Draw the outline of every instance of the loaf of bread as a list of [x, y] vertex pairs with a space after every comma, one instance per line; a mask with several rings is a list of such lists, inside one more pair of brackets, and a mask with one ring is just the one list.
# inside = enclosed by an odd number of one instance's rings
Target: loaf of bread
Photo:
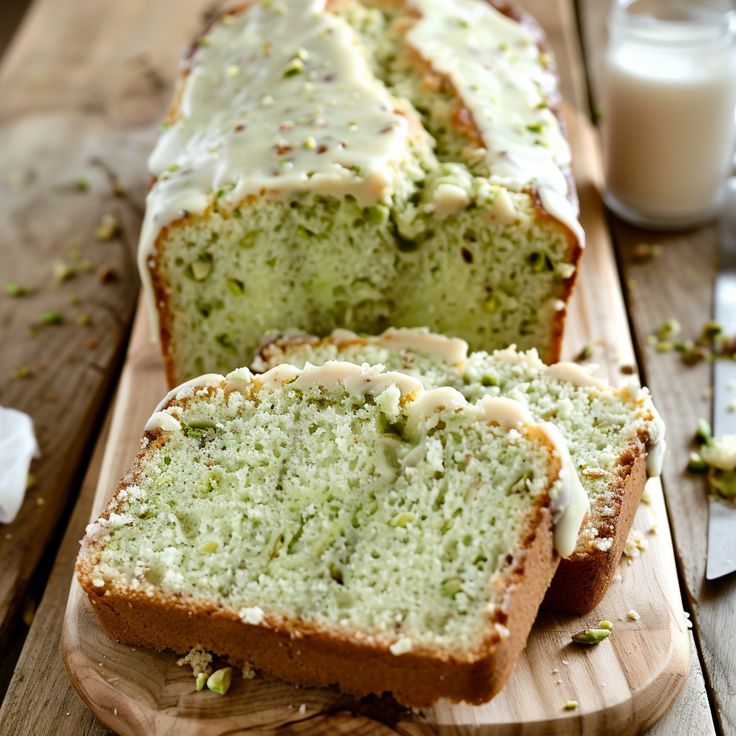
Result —
[[645, 389], [613, 388], [572, 362], [546, 366], [534, 351], [517, 352], [513, 347], [492, 353], [476, 352], [468, 355], [466, 342], [418, 330], [392, 329], [377, 337], [361, 337], [343, 330], [324, 340], [305, 336], [270, 340], [263, 345], [254, 362], [254, 370], [264, 370], [285, 362], [301, 366], [308, 362], [318, 364], [335, 359], [357, 363], [379, 363], [419, 378], [427, 388], [453, 386], [472, 402], [483, 396], [504, 396], [523, 402], [537, 420], [553, 421], [567, 441], [573, 462], [590, 500], [591, 512], [573, 555], [561, 562], [544, 605], [568, 613], [586, 613], [605, 595], [621, 556], [648, 475], [660, 475], [664, 447], [664, 426]]
[[389, 326], [422, 326], [464, 338], [475, 349], [533, 345], [548, 362], [558, 358], [567, 304], [583, 242], [569, 169], [570, 151], [557, 113], [558, 95], [554, 63], [533, 20], [494, 0], [255, 0], [216, 19], [186, 57], [178, 91], [149, 164], [153, 176], [140, 243], [138, 266], [151, 303], [171, 385], [206, 371], [227, 371], [247, 361], [266, 330], [295, 327], [322, 336], [339, 326], [375, 334]]
[[353, 694], [391, 692], [403, 703], [422, 707], [442, 697], [479, 703], [492, 697], [509, 677], [561, 555], [571, 553], [588, 504], [562, 439], [552, 425], [534, 423], [523, 405], [508, 399], [484, 397], [472, 405], [452, 387], [425, 391], [418, 380], [404, 374], [343, 362], [330, 362], [319, 368], [281, 365], [256, 378], [246, 369], [198, 378], [170, 392], [148, 422], [142, 450], [100, 519], [88, 527], [77, 564], [77, 576], [108, 634], [124, 643], [186, 652], [198, 645], [229, 659], [234, 666], [257, 668], [301, 685], [336, 685]]

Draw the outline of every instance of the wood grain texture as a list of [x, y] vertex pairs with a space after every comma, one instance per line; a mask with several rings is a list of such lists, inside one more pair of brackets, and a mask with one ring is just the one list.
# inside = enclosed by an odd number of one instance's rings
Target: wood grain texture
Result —
[[[387, 699], [356, 702], [341, 696], [336, 690], [298, 689], [264, 676], [250, 681], [238, 677], [226, 698], [194, 691], [192, 674], [175, 665], [176, 657], [115, 644], [105, 635], [76, 581], [72, 585], [62, 639], [64, 661], [74, 685], [98, 717], [121, 734], [196, 732], [213, 736], [238, 730], [244, 733], [301, 733], [323, 728], [392, 733], [474, 733], [493, 727], [498, 734], [541, 733], [633, 734], [655, 722], [682, 687], [687, 671], [689, 643], [660, 488], [656, 480], [649, 485], [654, 505], [639, 510], [635, 526], [646, 531], [654, 514], [662, 528], [642, 558], [632, 565], [622, 564], [613, 586], [598, 608], [583, 618], [540, 614], [525, 650], [506, 688], [490, 703], [477, 707], [442, 703], [418, 714], [403, 710]], [[620, 379], [619, 363], [632, 361], [626, 319], [596, 189], [600, 170], [588, 164], [598, 156], [592, 132], [582, 120], [573, 118], [570, 127], [577, 158], [576, 174], [584, 204], [583, 221], [590, 240], [571, 318], [571, 350], [579, 349], [579, 341], [599, 343], [604, 374]], [[138, 448], [141, 428], [165, 387], [158, 350], [148, 341], [145, 314], [140, 311], [119, 391], [95, 503], [97, 514]], [[616, 631], [603, 646], [584, 650], [570, 644], [570, 635], [605, 618], [615, 621]], [[576, 712], [563, 711], [563, 703], [571, 698], [580, 702]], [[628, 610], [638, 610], [641, 621], [627, 621]], [[608, 317], [599, 321], [599, 309]]]
[[111, 411], [107, 417], [83, 482], [78, 501], [72, 514], [41, 601], [32, 624], [0, 710], [0, 733], [4, 736], [106, 736], [113, 733], [100, 723], [79, 698], [70, 685], [60, 657], [59, 648], [61, 629], [68, 592], [68, 584], [79, 547], [78, 541], [89, 517], [89, 512], [95, 493], [110, 423]]
[[[682, 324], [682, 338], [695, 338], [712, 315], [712, 296], [718, 249], [715, 228], [709, 227], [677, 234], [646, 232], [630, 226], [610, 215], [610, 226], [620, 257], [632, 327], [645, 376], [667, 427], [668, 449], [663, 478], [679, 570], [683, 580], [708, 687], [715, 709], [716, 726], [725, 734], [736, 733], [736, 637], [722, 635], [731, 628], [736, 617], [736, 575], [709, 582], [704, 579], [707, 542], [707, 499], [702, 478], [685, 472], [697, 419], [711, 416], [711, 367], [705, 363], [689, 368], [681, 362], [678, 354], [657, 352], [646, 340], [666, 319], [675, 318]], [[605, 48], [606, 18], [611, 0], [580, 0], [579, 4], [593, 99], [600, 98], [602, 57]], [[663, 246], [660, 255], [648, 261], [637, 260], [636, 246], [641, 243], [657, 243]]]
[[[15, 522], [0, 529], [0, 646], [3, 650], [12, 628], [14, 632], [28, 585], [78, 484], [90, 450], [90, 439], [97, 429], [119, 371], [136, 301], [138, 278], [133, 256], [146, 184], [145, 160], [153, 139], [155, 123], [168, 100], [170, 89], [157, 70], [161, 45], [150, 36], [149, 19], [183, 37], [200, 24], [196, 11], [182, 20], [176, 10], [181, 3], [115, 3], [105, 8], [95, 1], [38, 0], [29, 11], [0, 68], [0, 225], [1, 283], [19, 282], [32, 292], [19, 299], [0, 293], [0, 335], [13, 335], [0, 352], [0, 404], [25, 411], [33, 417], [43, 457], [32, 466], [36, 479]], [[112, 215], [120, 224], [120, 234], [103, 241], [94, 234], [104, 215]], [[43, 314], [58, 312], [64, 324], [43, 325]], [[88, 185], [86, 192], [76, 182], [83, 178]], [[173, 68], [174, 53], [165, 57]]]

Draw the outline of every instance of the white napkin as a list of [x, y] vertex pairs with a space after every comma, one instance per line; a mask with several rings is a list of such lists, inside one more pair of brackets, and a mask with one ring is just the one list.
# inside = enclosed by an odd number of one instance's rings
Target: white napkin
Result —
[[25, 493], [30, 465], [32, 458], [40, 456], [40, 452], [34, 432], [32, 419], [26, 413], [13, 409], [0, 407], [0, 523], [7, 524], [14, 520], [21, 506]]

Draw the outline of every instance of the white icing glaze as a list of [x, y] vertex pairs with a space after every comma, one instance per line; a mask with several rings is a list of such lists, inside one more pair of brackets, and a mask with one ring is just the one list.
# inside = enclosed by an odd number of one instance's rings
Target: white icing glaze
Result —
[[570, 201], [567, 196], [549, 187], [540, 187], [537, 192], [543, 208], [552, 216], [564, 225], [568, 227], [577, 239], [581, 247], [585, 247], [585, 233], [578, 219], [578, 209]]
[[145, 428], [146, 433], [159, 429], [163, 431], [177, 431], [181, 430], [181, 424], [176, 418], [166, 411], [156, 411], [151, 416], [146, 423]]
[[[314, 366], [308, 362], [292, 383], [295, 388], [302, 389], [318, 386], [327, 390], [333, 390], [340, 387], [352, 394], [377, 395], [392, 386], [396, 386], [404, 397], [423, 391], [422, 383], [415, 378], [399, 372], [384, 372], [380, 366], [367, 367], [341, 361], [329, 361], [320, 366]], [[259, 380], [267, 380], [270, 373], [280, 367], [279, 366], [259, 376]]]
[[255, 377], [247, 367], [241, 367], [227, 374], [226, 379], [227, 383], [233, 387], [241, 391], [246, 390], [250, 387], [253, 382]]
[[261, 375], [253, 378], [262, 386], [269, 389], [273, 389], [291, 382], [300, 375], [300, 371], [297, 367], [290, 364], [280, 364]]
[[376, 342], [382, 342], [388, 346], [395, 348], [415, 351], [419, 353], [440, 359], [463, 371], [467, 360], [468, 350], [468, 344], [462, 339], [449, 337], [435, 333], [431, 333], [427, 328], [390, 328], [376, 338]]
[[159, 403], [154, 410], [154, 414], [164, 409], [172, 400], [186, 398], [195, 388], [203, 388], [220, 385], [226, 378], [220, 374], [205, 374], [184, 382], [178, 386], [169, 391]]
[[479, 419], [496, 423], [506, 430], [533, 423], [533, 419], [526, 406], [519, 402], [505, 397], [498, 397], [484, 396], [477, 402], [476, 406], [479, 411]]
[[539, 425], [553, 446], [561, 461], [561, 470], [556, 486], [557, 496], [553, 499], [554, 545], [561, 557], [568, 557], [574, 552], [582, 524], [590, 509], [589, 497], [582, 485], [569, 453], [567, 443], [556, 426], [548, 422]]
[[546, 372], [551, 378], [573, 384], [578, 387], [592, 386], [593, 387], [604, 388], [608, 387], [607, 382], [593, 375], [586, 369], [576, 363], [568, 362], [560, 362], [547, 367]]
[[462, 372], [466, 364], [468, 352], [468, 345], [464, 340], [430, 332], [427, 327], [419, 328], [389, 328], [378, 336], [360, 336], [353, 332], [342, 328], [335, 329], [331, 335], [331, 341], [339, 347], [343, 343], [359, 342], [377, 345], [384, 345], [392, 349], [413, 351], [448, 363]]
[[491, 173], [490, 181], [517, 190], [532, 187], [538, 189], [543, 206], [550, 214], [572, 229], [583, 243], [576, 209], [568, 200], [569, 189], [564, 170], [570, 166], [570, 150], [557, 119], [547, 103], [557, 84], [554, 72], [541, 54], [535, 36], [528, 28], [500, 12], [489, 3], [476, 0], [409, 0], [421, 16], [408, 33], [407, 41], [434, 69], [449, 78], [471, 114], [483, 141], [485, 158]]
[[650, 399], [649, 404], [649, 408], [653, 416], [647, 448], [647, 456], [646, 460], [648, 477], [659, 477], [662, 472], [665, 453], [666, 455], [665, 424]]
[[408, 153], [409, 119], [395, 109], [395, 103], [383, 84], [374, 78], [351, 26], [325, 9], [325, 0], [282, 0], [270, 3], [259, 2], [215, 25], [194, 52], [174, 119], [161, 135], [149, 160], [149, 170], [157, 178], [149, 193], [139, 247], [139, 268], [150, 296], [152, 296], [148, 265], [160, 229], [188, 213], [202, 214], [217, 200], [218, 207], [234, 207], [249, 195], [295, 191], [352, 194], [361, 201], [371, 203], [391, 195], [397, 166]]

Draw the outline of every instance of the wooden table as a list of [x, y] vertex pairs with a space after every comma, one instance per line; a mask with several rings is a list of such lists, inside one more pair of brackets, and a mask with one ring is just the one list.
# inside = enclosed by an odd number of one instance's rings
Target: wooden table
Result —
[[[121, 3], [101, 3], [97, 0], [35, 0], [5, 51], [0, 70], [0, 279], [33, 287], [23, 299], [0, 295], [0, 405], [16, 407], [33, 415], [44, 456], [33, 467], [35, 481], [16, 521], [0, 530], [0, 735], [43, 735], [109, 734], [87, 709], [68, 683], [59, 655], [59, 634], [78, 542], [88, 518], [109, 420], [108, 411], [118, 380], [138, 292], [134, 253], [146, 185], [145, 160], [170, 93], [181, 43], [216, 9], [211, 0], [127, 0]], [[666, 318], [678, 318], [686, 335], [695, 335], [710, 316], [716, 242], [712, 227], [675, 235], [642, 232], [611, 218], [610, 222], [641, 371], [668, 426], [669, 450], [663, 478], [684, 604], [693, 621], [691, 670], [684, 690], [650, 735], [736, 734], [736, 575], [710, 584], [704, 580], [707, 508], [701, 481], [684, 473], [695, 422], [709, 413], [710, 368], [706, 363], [686, 369], [673, 354], [657, 352], [646, 339]], [[518, 3], [538, 16], [558, 57], [565, 100], [582, 112], [598, 111], [598, 93], [608, 0], [523, 0]], [[112, 215], [119, 226], [109, 239], [96, 232], [105, 215]], [[662, 243], [658, 257], [640, 260], [640, 243]], [[61, 311], [63, 325], [42, 325], [42, 314]], [[9, 23], [15, 8], [0, 7], [0, 23]]]

